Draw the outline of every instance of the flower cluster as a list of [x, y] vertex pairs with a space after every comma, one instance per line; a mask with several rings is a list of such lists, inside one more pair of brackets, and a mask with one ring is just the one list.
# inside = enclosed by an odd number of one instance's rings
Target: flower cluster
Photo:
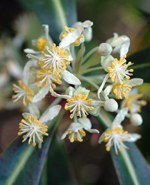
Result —
[[[48, 127], [47, 122], [59, 114], [61, 106], [57, 105], [47, 109], [41, 117], [40, 112], [36, 106], [36, 102], [41, 101], [50, 92], [52, 97], [56, 97], [56, 100], [65, 99], [66, 102], [64, 108], [66, 112], [70, 111], [71, 124], [61, 137], [62, 140], [68, 135], [70, 142], [78, 141], [81, 142], [86, 135], [86, 131], [92, 133], [100, 133], [97, 129], [92, 128], [90, 117], [100, 115], [101, 109], [105, 112], [116, 112], [117, 115], [112, 123], [106, 130], [100, 137], [99, 142], [105, 141], [107, 152], [114, 145], [116, 155], [123, 147], [127, 148], [124, 142], [129, 141], [133, 142], [140, 138], [140, 134], [130, 134], [124, 130], [120, 123], [125, 119], [125, 117], [129, 118], [133, 125], [139, 125], [142, 123], [142, 119], [139, 113], [141, 110], [141, 106], [147, 105], [144, 100], [138, 100], [143, 96], [131, 88], [142, 84], [144, 80], [137, 78], [130, 79], [134, 70], [130, 68], [133, 64], [132, 62], [127, 62], [126, 56], [129, 49], [130, 39], [126, 36], [119, 36], [115, 33], [113, 38], [108, 39], [105, 43], [100, 44], [100, 46], [93, 49], [84, 56], [85, 51], [84, 42], [89, 42], [92, 38], [92, 27], [93, 23], [90, 21], [76, 22], [72, 27], [65, 26], [60, 35], [60, 42], [58, 46], [54, 43], [49, 35], [49, 30], [48, 25], [43, 25], [44, 29], [44, 34], [32, 42], [36, 46], [37, 50], [26, 48], [25, 52], [30, 60], [26, 64], [24, 68], [23, 77], [22, 81], [19, 81], [19, 85], [14, 84], [13, 89], [16, 94], [12, 96], [14, 101], [23, 100], [23, 104], [28, 107], [30, 113], [23, 113], [24, 119], [21, 121], [19, 135], [23, 134], [23, 142], [29, 138], [28, 143], [32, 142], [34, 147], [38, 141], [38, 143], [43, 143], [43, 135], [48, 136]], [[92, 67], [97, 65], [94, 60], [95, 54], [99, 56], [99, 60], [101, 65], [102, 74], [95, 75], [98, 67], [92, 68]], [[118, 59], [113, 57], [113, 53], [120, 53], [120, 58]], [[117, 99], [122, 99], [120, 109]], [[83, 74], [90, 72], [90, 70], [94, 72], [88, 76]], [[79, 47], [76, 51], [75, 47]]]

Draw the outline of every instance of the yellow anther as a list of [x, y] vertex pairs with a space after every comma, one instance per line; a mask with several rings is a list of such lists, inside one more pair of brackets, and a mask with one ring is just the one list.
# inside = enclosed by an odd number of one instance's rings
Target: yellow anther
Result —
[[45, 45], [47, 42], [48, 41], [44, 38], [39, 38], [37, 41], [37, 47], [41, 52], [43, 50]]
[[114, 85], [112, 89], [112, 92], [119, 98], [117, 99], [122, 99], [122, 97], [127, 97], [128, 91], [129, 93], [132, 87], [130, 85], [126, 84], [116, 84], [118, 85]]
[[77, 116], [86, 118], [88, 114], [88, 112], [87, 112], [89, 109], [92, 110], [95, 108], [91, 106], [92, 102], [92, 99], [87, 99], [87, 95], [84, 95], [80, 94], [78, 95], [74, 95], [72, 98], [68, 99], [67, 100], [67, 104], [66, 102], [65, 109], [67, 110], [71, 110], [69, 111], [73, 114], [70, 115], [71, 120], [73, 118], [75, 113], [76, 113]]

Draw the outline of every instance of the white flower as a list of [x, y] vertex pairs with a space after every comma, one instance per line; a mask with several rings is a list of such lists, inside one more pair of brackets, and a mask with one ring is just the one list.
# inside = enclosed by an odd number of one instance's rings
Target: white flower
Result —
[[[19, 130], [18, 135], [22, 135], [23, 133], [23, 140], [22, 142], [26, 141], [28, 138], [28, 143], [29, 145], [32, 141], [32, 145], [35, 146], [37, 142], [40, 143], [44, 142], [43, 141], [43, 135], [48, 136], [47, 130], [48, 132], [48, 126], [47, 126], [44, 124], [51, 120], [55, 117], [57, 116], [60, 111], [61, 107], [60, 105], [56, 105], [47, 109], [40, 118], [38, 120], [39, 112], [35, 105], [30, 105], [30, 112], [35, 113], [38, 115], [36, 116], [29, 113], [23, 113], [24, 119], [23, 118], [19, 124]], [[36, 112], [35, 110], [36, 108]]]
[[104, 97], [107, 98], [108, 98], [108, 96], [110, 93], [111, 92], [115, 95], [116, 95], [118, 99], [122, 99], [122, 97], [127, 97], [128, 95], [129, 93], [130, 95], [131, 88], [137, 86], [141, 85], [143, 82], [143, 80], [139, 78], [134, 78], [129, 80], [125, 80], [124, 79], [123, 84], [113, 83], [112, 85], [108, 85], [104, 91], [103, 92]]
[[[78, 23], [74, 25], [77, 28], [69, 28], [66, 26], [65, 25], [65, 30], [61, 33], [60, 37], [61, 43], [58, 45], [61, 47], [66, 47], [70, 45], [71, 44], [75, 45], [76, 46], [80, 45], [81, 43], [85, 41], [85, 39], [83, 33], [85, 30], [86, 29], [90, 28], [93, 24], [91, 21], [84, 21], [84, 22], [80, 24]], [[89, 38], [87, 39], [92, 39], [88, 36], [90, 35], [86, 36]], [[88, 32], [92, 32], [90, 31], [92, 30], [88, 31]]]
[[21, 80], [18, 81], [19, 85], [13, 84], [13, 89], [16, 94], [12, 96], [13, 101], [15, 102], [19, 100], [23, 100], [23, 103], [25, 107], [29, 101], [30, 103], [32, 100], [32, 98], [34, 94], [32, 90], [31, 91], [30, 87], [28, 83], [29, 79], [29, 70], [32, 64], [32, 62], [30, 61], [28, 61], [25, 66], [24, 69], [23, 74], [23, 78], [22, 82]]
[[138, 134], [130, 134], [126, 132], [128, 131], [124, 131], [122, 125], [121, 127], [121, 123], [124, 119], [127, 114], [128, 110], [129, 109], [125, 108], [121, 110], [120, 111], [117, 115], [112, 123], [112, 124], [111, 128], [107, 129], [101, 136], [99, 140], [99, 142], [100, 144], [103, 140], [106, 144], [106, 150], [109, 151], [110, 151], [110, 148], [114, 145], [115, 150], [116, 154], [118, 154], [118, 150], [121, 151], [121, 147], [127, 148], [125, 144], [124, 143], [125, 141], [132, 142], [133, 142], [142, 137]]
[[145, 100], [138, 100], [141, 99], [143, 95], [142, 94], [138, 94], [138, 93], [137, 89], [133, 89], [128, 95], [126, 99], [124, 100], [123, 105], [125, 107], [127, 107], [130, 113], [131, 114], [139, 112], [141, 112], [142, 105], [143, 106], [145, 106], [147, 104]]
[[[67, 99], [67, 103], [65, 104], [65, 108], [66, 110], [70, 110], [70, 116], [71, 120], [73, 118], [75, 114], [81, 118], [82, 117], [86, 118], [88, 114], [89, 109], [90, 110], [92, 110], [95, 108], [92, 105], [92, 99], [88, 99], [89, 90], [86, 90], [88, 89], [82, 87], [78, 87], [76, 90], [73, 88], [69, 89], [69, 91], [67, 89], [67, 95], [60, 95], [54, 92], [52, 92], [52, 95], [56, 97], [59, 97]], [[72, 92], [69, 92], [70, 90]]]
[[79, 21], [75, 23], [71, 26], [74, 28], [84, 28], [84, 29], [83, 33], [85, 41], [88, 42], [92, 40], [92, 30], [91, 26], [93, 25], [93, 22], [89, 21], [84, 21], [83, 23]]
[[23, 135], [23, 139], [22, 143], [23, 142], [27, 140], [27, 138], [29, 138], [28, 143], [29, 145], [32, 141], [33, 146], [37, 145], [36, 144], [36, 139], [38, 139], [38, 141], [42, 143], [43, 141], [43, 136], [41, 135], [45, 135], [48, 136], [48, 134], [46, 133], [48, 129], [48, 126], [43, 125], [42, 122], [38, 121], [36, 116], [32, 116], [33, 115], [29, 116], [26, 116], [26, 117], [25, 121], [23, 118], [19, 124], [20, 131], [19, 129], [18, 135], [20, 135], [25, 133], [27, 134]]
[[105, 107], [103, 108], [107, 111], [113, 112], [117, 110], [118, 108], [118, 103], [113, 99], [106, 98], [104, 101], [95, 100], [91, 99], [88, 99], [88, 96], [90, 91], [85, 88], [79, 86], [77, 89], [72, 88], [74, 87], [70, 87], [66, 90], [66, 94], [64, 95], [57, 94], [56, 92], [52, 92], [52, 94], [54, 97], [58, 97], [63, 98], [67, 100], [67, 104], [66, 102], [65, 107], [66, 110], [70, 110], [70, 118], [72, 119], [74, 116], [75, 115], [79, 116], [80, 118], [82, 117], [86, 118], [89, 113], [93, 115], [96, 115], [99, 110], [100, 107]]
[[110, 44], [114, 49], [113, 50], [114, 53], [118, 52], [119, 54], [120, 52], [120, 50], [123, 44], [127, 42], [130, 42], [130, 38], [129, 37], [125, 35], [120, 36], [119, 37], [117, 33], [114, 33], [114, 37], [111, 38], [106, 41], [106, 43]]
[[57, 48], [55, 44], [53, 44], [50, 49], [47, 45], [46, 48], [45, 46], [46, 52], [42, 51], [43, 58], [40, 58], [39, 61], [40, 61], [39, 64], [41, 67], [41, 68], [45, 68], [46, 67], [50, 69], [51, 71], [55, 73], [58, 72], [64, 71], [66, 69], [66, 65], [69, 65], [71, 60], [72, 60], [72, 56], [71, 58], [69, 51], [64, 49], [65, 48], [60, 48], [58, 45]]
[[75, 122], [71, 123], [71, 124], [67, 130], [62, 136], [61, 139], [64, 139], [68, 134], [68, 137], [70, 141], [70, 142], [74, 142], [76, 140], [80, 142], [81, 142], [84, 140], [82, 139], [85, 135], [86, 137], [86, 132], [83, 130], [85, 130], [91, 133], [98, 133], [100, 132], [96, 129], [91, 129], [92, 125], [89, 119], [87, 118], [80, 118], [79, 117], [78, 122]]

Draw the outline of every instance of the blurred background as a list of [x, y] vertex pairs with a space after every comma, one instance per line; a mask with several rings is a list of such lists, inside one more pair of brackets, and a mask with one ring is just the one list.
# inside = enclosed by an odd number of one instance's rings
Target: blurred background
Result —
[[[12, 88], [12, 84], [17, 82], [22, 76], [23, 67], [27, 61], [27, 59], [23, 51], [23, 49], [32, 47], [31, 39], [36, 39], [41, 35], [42, 31], [41, 24], [38, 18], [35, 14], [24, 7], [20, 2], [15, 0], [7, 1], [1, 0], [0, 5], [0, 153], [2, 153], [17, 136], [19, 122], [22, 118], [21, 113], [27, 109], [19, 102], [13, 103], [11, 97], [13, 93]], [[91, 42], [87, 44], [87, 50], [104, 42], [109, 38], [112, 37], [114, 32], [118, 33], [120, 35], [127, 35], [131, 40], [129, 55], [150, 46], [150, 1], [148, 0], [105, 0], [76, 0], [77, 10], [77, 16], [79, 21], [90, 20], [94, 22], [93, 29], [93, 38]], [[69, 156], [70, 162], [76, 175], [76, 178], [81, 182], [80, 185], [97, 184], [101, 183], [103, 185], [112, 183], [116, 185], [119, 184], [112, 163], [109, 153], [105, 151], [105, 147], [104, 144], [98, 145], [97, 142], [99, 136], [95, 134], [91, 135], [87, 135], [83, 143], [77, 143], [71, 144], [66, 141], [65, 146], [66, 151]], [[134, 127], [126, 123], [126, 129], [130, 132], [137, 132], [142, 134], [142, 139], [137, 142], [137, 144], [143, 154], [150, 164], [150, 149], [149, 145], [150, 137], [150, 122], [149, 115], [150, 109], [149, 102], [150, 94], [149, 87], [150, 79], [145, 78], [146, 85], [141, 88], [145, 98], [148, 102], [147, 106], [142, 108], [143, 125], [137, 128]], [[40, 102], [39, 106], [43, 109], [52, 101], [48, 98], [44, 101]], [[140, 61], [143, 63], [144, 59]], [[141, 78], [142, 76], [142, 70], [141, 72]]]

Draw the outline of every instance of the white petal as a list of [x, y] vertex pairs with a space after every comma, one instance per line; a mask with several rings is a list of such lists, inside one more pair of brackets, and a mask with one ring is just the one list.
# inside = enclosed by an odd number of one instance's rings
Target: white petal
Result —
[[75, 23], [71, 26], [74, 28], [78, 28], [81, 27], [82, 23], [82, 22], [79, 21]]
[[28, 108], [30, 113], [38, 118], [39, 118], [40, 114], [40, 113], [36, 105], [32, 103], [28, 103]]
[[49, 42], [52, 46], [53, 42], [50, 36], [49, 35], [49, 26], [45, 24], [41, 25], [44, 27], [45, 35], [48, 42], [49, 40]]
[[74, 85], [80, 85], [81, 83], [79, 79], [74, 75], [68, 71], [66, 70], [61, 72], [62, 76], [63, 79], [68, 83]]
[[90, 119], [86, 118], [79, 118], [78, 120], [83, 126], [83, 127], [87, 129], [91, 129], [92, 125]]
[[79, 86], [74, 92], [74, 95], [80, 95], [80, 94], [88, 96], [90, 91], [91, 90], [89, 90], [84, 87]]
[[69, 33], [68, 34], [67, 36], [63, 38], [59, 45], [60, 47], [64, 47], [68, 46], [77, 40], [78, 36], [79, 38], [81, 34], [83, 30], [84, 29], [75, 29], [75, 30]]
[[141, 135], [135, 133], [131, 134], [133, 133], [127, 133], [126, 135], [125, 133], [124, 139], [129, 142], [134, 142], [141, 138]]
[[24, 83], [28, 84], [29, 78], [30, 68], [32, 65], [32, 61], [28, 61], [25, 66], [23, 72], [23, 82], [26, 82]]
[[126, 115], [127, 115], [128, 111], [128, 109], [126, 108], [122, 108], [124, 109], [121, 109], [117, 115], [112, 123], [112, 127], [119, 126], [120, 126], [121, 122], [124, 120]]
[[39, 60], [39, 58], [31, 54], [27, 54], [26, 56], [31, 59], [35, 60]]
[[61, 137], [61, 140], [65, 139], [66, 135], [67, 137], [68, 131], [69, 130], [65, 131]]
[[109, 85], [105, 88], [104, 93], [104, 95], [107, 97], [110, 93], [113, 87], [113, 85]]
[[106, 131], [102, 133], [98, 141], [98, 143], [102, 143], [104, 141], [103, 136], [108, 129]]
[[23, 50], [25, 51], [24, 52], [28, 54], [37, 54], [41, 53], [41, 52], [33, 50], [34, 49], [27, 48]]
[[82, 25], [84, 28], [87, 28], [92, 26], [93, 24], [94, 23], [88, 20], [87, 20], [83, 22]]
[[42, 115], [39, 120], [40, 121], [43, 123], [45, 123], [53, 119], [59, 114], [61, 107], [60, 105], [55, 105], [55, 106], [48, 108]]
[[85, 127], [85, 130], [91, 133], [101, 133], [96, 129], [86, 129]]
[[44, 99], [47, 94], [48, 94], [49, 90], [49, 87], [46, 88], [42, 87], [37, 94], [33, 97], [32, 102], [34, 103], [39, 101], [43, 99], [43, 97]]
[[61, 98], [65, 99], [69, 99], [73, 97], [72, 96], [66, 95], [62, 95], [57, 93], [53, 91], [51, 94], [52, 96]]
[[71, 55], [67, 56], [69, 57], [68, 61], [73, 61], [73, 59]]
[[86, 42], [90, 42], [92, 39], [93, 34], [92, 33], [92, 28], [90, 27], [86, 29], [83, 31], [83, 34]]
[[106, 82], [109, 77], [108, 73], [104, 78], [102, 83], [98, 90], [97, 95], [98, 93], [98, 98], [100, 98], [100, 94]]
[[75, 90], [73, 87], [69, 86], [66, 91], [65, 94], [70, 96], [73, 97]]
[[124, 58], [122, 57], [127, 54], [129, 49], [130, 43], [130, 39], [128, 39], [128, 40], [124, 42], [121, 46], [120, 53], [120, 58]]
[[68, 130], [70, 130], [74, 132], [78, 132], [79, 129], [84, 128], [82, 124], [76, 122], [72, 122], [69, 127]]
[[139, 78], [134, 78], [130, 80], [129, 79], [127, 83], [131, 86], [134, 87], [134, 86], [138, 86], [143, 84], [143, 79]]

